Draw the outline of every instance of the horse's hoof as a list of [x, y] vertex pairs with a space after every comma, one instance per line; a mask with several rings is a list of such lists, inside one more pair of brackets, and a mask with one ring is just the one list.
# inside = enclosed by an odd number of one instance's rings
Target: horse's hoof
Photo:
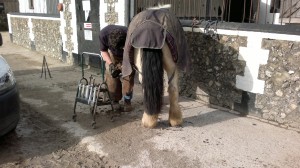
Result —
[[169, 122], [172, 127], [181, 126], [182, 126], [183, 120], [181, 119], [173, 120], [169, 119]]
[[142, 125], [147, 128], [154, 128], [157, 124], [158, 117], [157, 113], [156, 115], [148, 115], [148, 114], [144, 112], [142, 120]]
[[170, 107], [169, 114], [169, 118], [168, 120], [170, 124], [172, 127], [181, 126], [183, 122], [182, 115], [182, 114], [180, 110], [179, 106], [174, 106], [176, 107], [172, 106], [174, 107]]

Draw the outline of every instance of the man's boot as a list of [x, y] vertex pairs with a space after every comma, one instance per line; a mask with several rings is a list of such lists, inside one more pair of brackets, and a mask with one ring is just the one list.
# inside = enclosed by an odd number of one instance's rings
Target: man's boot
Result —
[[113, 101], [113, 106], [115, 111], [117, 111], [121, 110], [121, 104], [120, 106], [119, 101]]
[[125, 99], [124, 102], [124, 106], [123, 111], [125, 112], [129, 112], [133, 110], [133, 108], [131, 104], [131, 100], [129, 99], [130, 100]]

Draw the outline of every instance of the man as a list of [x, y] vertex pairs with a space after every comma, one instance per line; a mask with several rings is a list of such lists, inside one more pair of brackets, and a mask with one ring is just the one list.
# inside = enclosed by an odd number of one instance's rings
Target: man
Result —
[[125, 79], [121, 82], [120, 78], [123, 58], [123, 50], [126, 38], [127, 32], [127, 27], [123, 26], [113, 25], [108, 25], [100, 31], [99, 39], [100, 41], [100, 51], [103, 58], [106, 63], [106, 67], [105, 76], [107, 83], [109, 92], [114, 105], [117, 106], [122, 98], [122, 93], [124, 96], [124, 106], [123, 111], [127, 112], [132, 110], [132, 106], [131, 103], [135, 72], [134, 71]]

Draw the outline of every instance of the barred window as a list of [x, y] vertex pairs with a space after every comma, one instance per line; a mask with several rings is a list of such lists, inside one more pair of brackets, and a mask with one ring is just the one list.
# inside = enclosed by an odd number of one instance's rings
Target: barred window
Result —
[[34, 0], [29, 0], [29, 9], [34, 9]]
[[280, 11], [280, 0], [271, 0], [270, 13], [279, 13]]

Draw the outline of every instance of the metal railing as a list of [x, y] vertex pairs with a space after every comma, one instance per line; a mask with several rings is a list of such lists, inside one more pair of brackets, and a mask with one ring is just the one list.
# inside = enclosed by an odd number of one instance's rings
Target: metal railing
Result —
[[300, 23], [300, 0], [235, 0], [135, 0], [135, 7], [136, 5], [135, 14], [147, 8], [155, 6], [159, 4], [163, 5], [167, 4], [171, 4], [171, 9], [175, 14], [178, 18], [191, 20], [195, 18], [201, 20], [215, 20], [229, 22], [249, 23], [272, 24]]
[[287, 23], [300, 23], [300, 1], [298, 0], [282, 0], [281, 19], [282, 17], [281, 22]]

